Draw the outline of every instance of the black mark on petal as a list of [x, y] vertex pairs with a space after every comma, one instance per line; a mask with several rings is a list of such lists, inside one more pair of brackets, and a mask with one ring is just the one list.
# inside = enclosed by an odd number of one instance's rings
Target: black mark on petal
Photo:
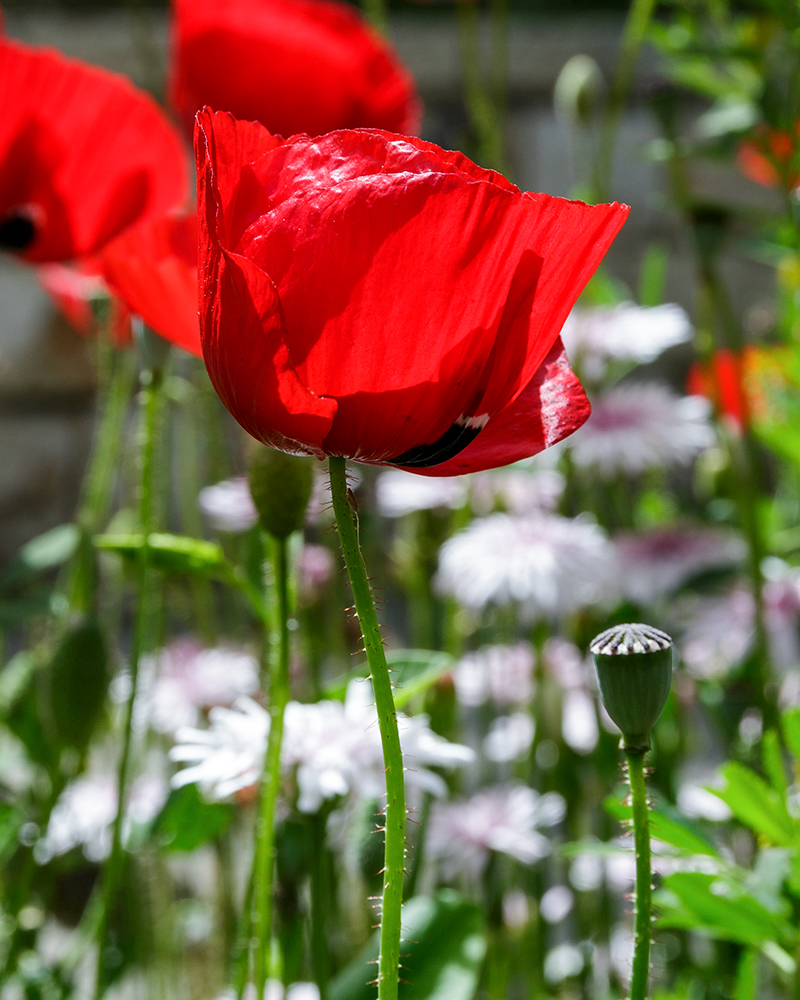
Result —
[[23, 210], [13, 210], [0, 219], [0, 247], [14, 251], [21, 251], [27, 249], [32, 243], [36, 235], [36, 230], [34, 222], [29, 213]]
[[466, 420], [460, 417], [438, 440], [431, 444], [418, 445], [396, 457], [388, 460], [388, 464], [409, 468], [424, 468], [434, 466], [449, 460], [462, 451], [475, 439], [485, 425], [485, 421]]

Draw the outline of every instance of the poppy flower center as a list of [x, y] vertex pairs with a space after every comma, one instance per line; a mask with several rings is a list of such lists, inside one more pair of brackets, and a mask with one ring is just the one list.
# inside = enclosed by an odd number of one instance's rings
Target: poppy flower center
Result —
[[32, 243], [36, 235], [35, 225], [30, 213], [23, 209], [14, 209], [7, 213], [0, 221], [0, 247], [8, 250], [19, 251], [27, 249]]

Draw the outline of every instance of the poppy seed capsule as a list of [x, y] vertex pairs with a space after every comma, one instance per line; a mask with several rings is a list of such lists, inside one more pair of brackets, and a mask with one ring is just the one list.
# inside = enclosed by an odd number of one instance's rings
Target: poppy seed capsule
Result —
[[253, 451], [249, 471], [249, 488], [263, 529], [277, 539], [283, 540], [302, 527], [307, 506], [312, 492], [314, 475], [312, 459], [283, 453], [267, 447], [260, 446]]
[[590, 644], [603, 703], [610, 717], [622, 732], [624, 749], [629, 750], [644, 750], [648, 748], [650, 732], [662, 711], [670, 689], [672, 672], [672, 638], [662, 631], [644, 624], [625, 624], [610, 628], [599, 634]]

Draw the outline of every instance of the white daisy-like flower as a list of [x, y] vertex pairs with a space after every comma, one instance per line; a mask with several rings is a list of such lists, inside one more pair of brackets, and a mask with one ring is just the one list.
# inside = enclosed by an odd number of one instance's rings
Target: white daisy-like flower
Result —
[[615, 306], [590, 308], [577, 307], [572, 310], [562, 330], [561, 336], [570, 359], [577, 363], [587, 378], [597, 380], [602, 376], [606, 362], [611, 359], [620, 359], [643, 363], [651, 362], [668, 348], [691, 340], [692, 327], [686, 312], [677, 304], [666, 304], [654, 307], [639, 307], [629, 301]]
[[574, 464], [607, 478], [618, 473], [638, 474], [649, 469], [685, 464], [714, 444], [715, 434], [710, 421], [710, 403], [700, 396], [679, 396], [661, 384], [640, 382], [619, 385], [594, 401], [591, 418], [568, 440]]
[[556, 825], [563, 819], [566, 809], [564, 799], [558, 793], [550, 792], [540, 796], [533, 789], [521, 784], [510, 784], [484, 789], [468, 799], [449, 803], [436, 803], [431, 812], [426, 849], [430, 857], [439, 860], [445, 879], [461, 873], [474, 877], [479, 876], [486, 866], [491, 851], [507, 854], [525, 864], [532, 864], [550, 852], [550, 841], [537, 828]]
[[[77, 847], [81, 847], [86, 858], [93, 862], [103, 861], [111, 851], [112, 827], [117, 811], [117, 780], [112, 774], [88, 773], [66, 786], [52, 810], [45, 835], [35, 846], [35, 856], [39, 863], [44, 863]], [[166, 800], [168, 789], [166, 781], [158, 775], [143, 774], [131, 783], [123, 829], [123, 839], [127, 839], [132, 826], [146, 824], [156, 816]]]
[[694, 576], [704, 571], [737, 563], [744, 557], [745, 547], [741, 539], [732, 535], [710, 529], [685, 529], [672, 527], [634, 534], [618, 535], [614, 540], [618, 566], [620, 587], [625, 596], [642, 605], [648, 605], [675, 591]]
[[505, 645], [493, 645], [465, 655], [453, 669], [452, 676], [458, 699], [465, 707], [477, 707], [490, 700], [499, 705], [523, 705], [528, 703], [533, 695], [534, 651], [529, 643], [521, 642], [513, 646]]
[[246, 477], [237, 477], [203, 488], [199, 493], [199, 503], [201, 510], [215, 530], [233, 533], [242, 533], [247, 531], [257, 523], [258, 515], [253, 502]]
[[548, 468], [523, 468], [518, 466], [510, 468], [477, 473], [468, 478], [473, 509], [479, 516], [485, 516], [493, 512], [498, 506], [508, 513], [525, 516], [552, 513], [558, 505], [565, 487], [565, 479], [557, 470]]
[[502, 513], [475, 521], [467, 528], [450, 539], [442, 546], [436, 583], [440, 591], [452, 595], [465, 607], [478, 610], [490, 604], [505, 605], [517, 602], [524, 617], [559, 616], [607, 598], [612, 577], [613, 551], [601, 529], [589, 520], [557, 517], [515, 518]]
[[468, 491], [463, 477], [433, 477], [421, 476], [398, 469], [392, 469], [381, 473], [376, 480], [376, 497], [379, 510], [382, 515], [389, 518], [396, 518], [414, 512], [439, 508], [456, 509], [464, 506], [468, 498]]
[[[330, 700], [309, 704], [290, 702], [285, 711], [281, 766], [285, 772], [295, 771], [299, 795], [297, 808], [306, 813], [316, 812], [325, 800], [352, 793], [375, 799], [385, 792], [384, 762], [371, 685], [355, 680], [348, 687], [344, 703]], [[214, 709], [209, 713], [210, 729], [185, 729], [178, 732], [176, 745], [169, 754], [172, 760], [191, 765], [175, 775], [172, 783], [177, 786], [196, 781], [211, 798], [221, 799], [256, 783], [261, 773], [269, 728], [269, 714], [250, 699], [241, 699], [232, 710]], [[428, 767], [448, 767], [471, 762], [475, 755], [469, 748], [450, 743], [431, 731], [424, 716], [409, 718], [398, 714], [400, 737], [406, 768], [406, 782], [441, 796], [446, 790], [445, 782]]]
[[149, 692], [145, 695], [147, 716], [151, 725], [156, 731], [172, 735], [182, 727], [198, 724], [202, 710], [217, 706], [231, 706], [240, 696], [253, 695], [259, 688], [259, 673], [257, 659], [248, 652], [228, 647], [205, 648], [199, 643], [190, 639], [179, 639], [152, 656], [143, 659], [143, 672], [154, 674]]

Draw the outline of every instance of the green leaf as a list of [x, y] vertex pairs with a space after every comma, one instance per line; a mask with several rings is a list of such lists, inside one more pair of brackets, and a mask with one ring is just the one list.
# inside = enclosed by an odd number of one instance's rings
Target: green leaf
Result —
[[0, 864], [5, 865], [14, 853], [19, 843], [19, 831], [25, 820], [25, 813], [17, 806], [3, 801], [0, 805]]
[[762, 744], [762, 758], [765, 772], [773, 788], [779, 795], [781, 802], [786, 803], [787, 786], [778, 733], [773, 728], [763, 733]]
[[791, 845], [797, 834], [796, 826], [779, 795], [751, 770], [736, 762], [727, 762], [720, 771], [727, 784], [724, 789], [712, 788], [708, 789], [728, 804], [736, 818], [772, 844], [783, 846]]
[[800, 708], [795, 708], [785, 713], [782, 717], [782, 727], [784, 739], [788, 748], [795, 757], [800, 761]]
[[[219, 544], [187, 536], [153, 532], [149, 537], [150, 560], [154, 567], [163, 572], [176, 575], [206, 575], [225, 574], [229, 567]], [[116, 553], [130, 559], [134, 558], [142, 548], [144, 537], [141, 533], [120, 535], [102, 535], [95, 538], [95, 545], [102, 550]]]
[[656, 902], [662, 913], [658, 922], [660, 926], [695, 930], [723, 940], [759, 947], [769, 940], [783, 939], [789, 928], [779, 915], [771, 913], [738, 884], [717, 876], [696, 872], [675, 873], [664, 880], [665, 889], [656, 893]]
[[13, 709], [28, 688], [36, 671], [40, 665], [39, 661], [30, 651], [24, 650], [14, 655], [0, 672], [0, 718], [5, 718]]
[[747, 949], [742, 953], [737, 970], [734, 1000], [757, 1000], [757, 953], [751, 949]]
[[110, 678], [105, 638], [99, 625], [93, 618], [86, 618], [76, 625], [70, 627], [60, 641], [47, 672], [48, 707], [56, 736], [62, 744], [83, 751], [87, 746], [104, 707]]
[[[432, 897], [414, 897], [403, 906], [402, 982], [399, 987], [399, 1000], [473, 1000], [486, 950], [486, 934], [484, 918], [479, 908], [451, 890], [445, 890]], [[329, 985], [328, 1000], [375, 1000], [375, 986], [370, 983], [376, 973], [374, 962], [378, 954], [379, 939], [377, 932], [359, 956], [336, 975]]]
[[233, 814], [233, 806], [223, 803], [210, 803], [204, 800], [195, 784], [188, 784], [180, 788], [173, 790], [153, 824], [151, 831], [164, 847], [173, 851], [191, 851], [203, 844], [220, 836], [230, 824]]
[[42, 572], [63, 565], [74, 553], [77, 547], [79, 539], [79, 530], [75, 524], [64, 524], [49, 530], [26, 543], [19, 552], [19, 560], [32, 572]]

